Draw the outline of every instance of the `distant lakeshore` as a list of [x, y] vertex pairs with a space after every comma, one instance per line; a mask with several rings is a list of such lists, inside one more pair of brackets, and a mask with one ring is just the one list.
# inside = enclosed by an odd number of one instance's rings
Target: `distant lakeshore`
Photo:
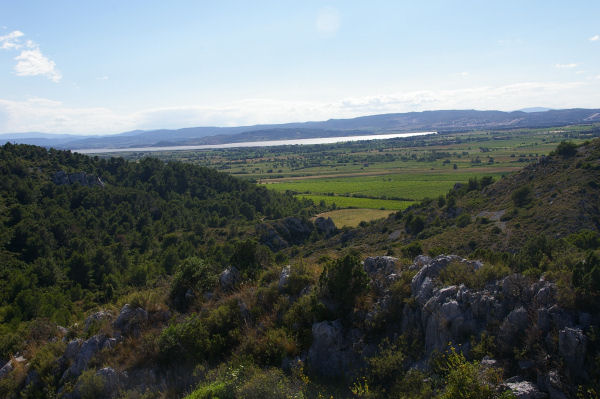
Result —
[[108, 148], [86, 149], [76, 149], [71, 151], [85, 154], [111, 153], [122, 152], [140, 152], [173, 151], [207, 149], [237, 148], [244, 147], [263, 147], [289, 145], [304, 145], [327, 144], [356, 141], [375, 140], [399, 138], [437, 134], [434, 130], [427, 132], [415, 132], [391, 134], [351, 136], [299, 139], [262, 141], [244, 142], [204, 145], [172, 146], [135, 147], [129, 148]]

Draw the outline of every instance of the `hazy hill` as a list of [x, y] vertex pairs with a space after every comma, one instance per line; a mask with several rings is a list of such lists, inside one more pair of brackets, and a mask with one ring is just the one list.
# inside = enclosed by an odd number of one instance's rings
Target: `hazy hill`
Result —
[[522, 128], [558, 126], [563, 125], [600, 122], [600, 109], [567, 109], [565, 110], [546, 110], [542, 112], [531, 112], [531, 110], [509, 112], [465, 110], [446, 110], [374, 115], [348, 119], [331, 119], [327, 121], [231, 127], [197, 127], [173, 130], [165, 129], [146, 131], [135, 131], [114, 135], [88, 137], [84, 138], [60, 137], [55, 140], [48, 135], [42, 137], [38, 134], [1, 135], [0, 139], [19, 143], [38, 144], [43, 146], [70, 149], [97, 148], [121, 148], [166, 145], [185, 145], [216, 144], [248, 141], [273, 140], [388, 133], [395, 132], [436, 131], [444, 132], [485, 129]]

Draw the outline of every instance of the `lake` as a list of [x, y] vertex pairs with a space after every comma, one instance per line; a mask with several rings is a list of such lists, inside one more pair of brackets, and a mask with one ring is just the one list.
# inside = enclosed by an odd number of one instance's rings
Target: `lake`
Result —
[[75, 152], [86, 154], [110, 153], [123, 152], [139, 152], [162, 151], [194, 150], [205, 149], [239, 148], [242, 147], [261, 147], [291, 145], [303, 145], [326, 144], [355, 141], [374, 140], [401, 138], [437, 134], [437, 132], [413, 132], [409, 133], [386, 134], [376, 135], [349, 136], [302, 139], [278, 140], [230, 143], [207, 145], [162, 146], [152, 147], [110, 148], [86, 149], [71, 150]]

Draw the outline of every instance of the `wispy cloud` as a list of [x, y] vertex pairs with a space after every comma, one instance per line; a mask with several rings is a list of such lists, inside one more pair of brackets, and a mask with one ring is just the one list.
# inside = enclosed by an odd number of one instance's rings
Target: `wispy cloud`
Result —
[[600, 35], [595, 35], [591, 37], [590, 36], [589, 41], [595, 42], [593, 41], [600, 41]]
[[578, 65], [577, 63], [573, 63], [563, 64], [557, 63], [559, 64], [555, 64], [555, 67], [561, 69], [568, 69], [577, 67]]
[[96, 76], [96, 80], [109, 80], [109, 77], [105, 75], [97, 77]]
[[17, 63], [14, 67], [15, 72], [17, 76], [44, 76], [54, 82], [58, 82], [63, 78], [60, 72], [56, 67], [56, 63], [44, 55], [41, 51], [38, 44], [31, 40], [24, 40], [25, 33], [15, 30], [6, 35], [0, 37], [0, 49], [5, 50], [15, 50], [20, 51], [20, 54], [14, 58]]
[[25, 35], [21, 31], [15, 30], [6, 35], [0, 37], [0, 49], [8, 50], [9, 49], [18, 49], [23, 46], [20, 42], [20, 38]]
[[600, 81], [587, 81], [562, 83], [550, 82], [526, 82], [500, 86], [485, 86], [448, 90], [423, 90], [382, 95], [345, 98], [333, 102], [313, 101], [297, 101], [263, 98], [254, 98], [218, 105], [196, 105], [145, 109], [130, 113], [119, 113], [107, 107], [78, 107], [51, 100], [36, 98], [25, 101], [0, 100], [0, 132], [38, 131], [87, 134], [98, 133], [106, 134], [138, 129], [177, 128], [197, 126], [229, 126], [313, 120], [325, 120], [331, 118], [347, 118], [371, 114], [446, 109], [493, 109], [506, 110], [543, 105], [551, 108], [596, 107], [600, 102]]

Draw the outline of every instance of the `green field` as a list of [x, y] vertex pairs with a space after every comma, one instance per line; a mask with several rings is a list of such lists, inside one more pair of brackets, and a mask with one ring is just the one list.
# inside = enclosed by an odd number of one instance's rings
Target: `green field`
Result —
[[[425, 198], [434, 198], [449, 191], [457, 182], [465, 183], [471, 178], [481, 177], [481, 173], [462, 171], [458, 170], [454, 173], [440, 173], [434, 174], [411, 171], [404, 174], [399, 174], [376, 176], [325, 178], [285, 181], [266, 184], [268, 188], [279, 191], [292, 191], [298, 193], [306, 193], [322, 195], [336, 195], [351, 196], [355, 195], [381, 199], [394, 199], [410, 201], [421, 200]], [[499, 178], [500, 172], [486, 174]], [[378, 206], [364, 206], [371, 208], [378, 208]]]
[[328, 205], [334, 205], [338, 208], [362, 208], [375, 209], [398, 210], [402, 210], [413, 204], [413, 201], [402, 201], [351, 197], [318, 195], [306, 194], [298, 194], [297, 197], [310, 199], [317, 204], [323, 201]]

